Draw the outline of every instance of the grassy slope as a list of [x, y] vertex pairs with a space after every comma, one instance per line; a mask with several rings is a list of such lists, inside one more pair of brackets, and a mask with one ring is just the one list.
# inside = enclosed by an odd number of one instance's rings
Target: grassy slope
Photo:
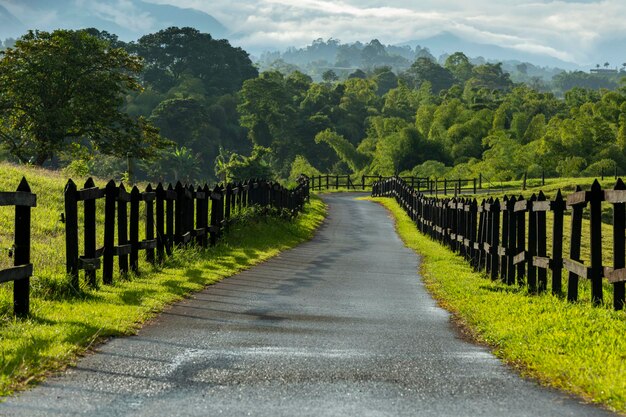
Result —
[[608, 308], [591, 308], [588, 303], [571, 304], [550, 295], [530, 296], [522, 289], [506, 286], [486, 279], [483, 274], [475, 273], [464, 259], [419, 233], [409, 218], [393, 199], [374, 199], [389, 209], [397, 220], [396, 227], [404, 242], [422, 256], [421, 272], [428, 287], [443, 306], [452, 312], [477, 340], [487, 343], [497, 355], [520, 370], [522, 374], [536, 378], [544, 383], [575, 393], [589, 400], [626, 413], [626, 321], [623, 312], [615, 312]]
[[[27, 170], [26, 175], [34, 192], [38, 194], [39, 206], [33, 213], [33, 258], [36, 270], [33, 280], [34, 296], [31, 301], [32, 318], [25, 320], [15, 320], [11, 314], [12, 293], [11, 284], [0, 284], [0, 395], [5, 395], [70, 364], [91, 345], [107, 337], [132, 334], [146, 320], [170, 303], [270, 257], [309, 238], [323, 219], [326, 210], [320, 199], [313, 198], [306, 211], [291, 222], [273, 218], [258, 220], [248, 218], [234, 224], [226, 236], [217, 246], [204, 250], [191, 249], [174, 255], [162, 269], [150, 269], [143, 263], [143, 275], [128, 280], [116, 279], [114, 286], [102, 286], [98, 291], [85, 288], [80, 295], [71, 295], [66, 291], [67, 279], [64, 274], [63, 227], [56, 224], [56, 218], [62, 210], [62, 188], [65, 181], [57, 174], [46, 171]], [[3, 164], [0, 169], [7, 173], [1, 180], [0, 190], [13, 190], [23, 170]], [[12, 212], [0, 216], [2, 246], [9, 246], [6, 240], [12, 230]], [[5, 259], [0, 268], [8, 265]]]

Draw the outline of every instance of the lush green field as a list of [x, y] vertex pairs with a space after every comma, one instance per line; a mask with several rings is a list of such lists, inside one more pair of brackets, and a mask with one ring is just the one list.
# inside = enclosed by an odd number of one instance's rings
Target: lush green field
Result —
[[[0, 180], [0, 190], [14, 190], [22, 174], [27, 176], [33, 191], [38, 194], [38, 206], [33, 212], [33, 236], [32, 259], [35, 266], [35, 275], [32, 279], [31, 317], [26, 320], [14, 319], [12, 315], [12, 283], [0, 285], [0, 395], [4, 395], [44, 378], [48, 373], [61, 369], [71, 363], [91, 346], [107, 337], [132, 334], [141, 324], [168, 304], [274, 255], [311, 237], [314, 231], [324, 218], [325, 208], [321, 201], [314, 196], [304, 212], [292, 221], [275, 218], [257, 218], [243, 213], [233, 224], [223, 240], [217, 245], [206, 250], [192, 248], [176, 253], [160, 268], [152, 268], [146, 263], [140, 264], [141, 276], [122, 278], [116, 275], [113, 286], [101, 285], [98, 291], [83, 285], [78, 292], [70, 287], [64, 268], [64, 229], [59, 220], [63, 208], [62, 191], [65, 180], [57, 173], [1, 164], [0, 168], [5, 174]], [[13, 211], [5, 208], [0, 219], [1, 247], [9, 247], [12, 241]], [[4, 251], [1, 267], [9, 266], [10, 260]]]
[[543, 383], [572, 392], [592, 401], [626, 413], [626, 318], [623, 312], [616, 312], [607, 307], [594, 308], [586, 301], [571, 303], [552, 295], [533, 296], [518, 287], [510, 287], [490, 280], [480, 273], [475, 273], [466, 261], [418, 232], [415, 226], [394, 200], [386, 198], [375, 198], [390, 210], [396, 219], [397, 230], [407, 246], [422, 255], [421, 272], [430, 290], [445, 308], [451, 311], [469, 334], [477, 340], [488, 344], [498, 356], [516, 368], [524, 375], [536, 378]]

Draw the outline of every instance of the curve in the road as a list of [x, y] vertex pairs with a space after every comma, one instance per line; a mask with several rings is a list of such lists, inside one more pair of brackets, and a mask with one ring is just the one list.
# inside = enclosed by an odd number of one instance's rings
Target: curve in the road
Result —
[[417, 276], [419, 258], [402, 244], [385, 209], [375, 203], [353, 200], [353, 196], [337, 194], [323, 197], [330, 207], [328, 219], [311, 241], [258, 266], [212, 286], [188, 300], [174, 305], [133, 337], [115, 339], [101, 347], [64, 374], [0, 404], [0, 416], [244, 416], [607, 416], [611, 413], [520, 378], [484, 349], [459, 339], [450, 323], [449, 314], [437, 306]]

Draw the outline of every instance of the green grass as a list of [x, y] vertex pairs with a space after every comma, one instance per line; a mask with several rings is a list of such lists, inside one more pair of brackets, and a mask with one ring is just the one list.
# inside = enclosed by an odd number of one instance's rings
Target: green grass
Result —
[[[83, 286], [79, 292], [68, 290], [68, 279], [64, 272], [64, 229], [55, 223], [62, 207], [62, 186], [65, 181], [56, 173], [2, 165], [0, 168], [9, 173], [1, 181], [0, 190], [14, 190], [22, 174], [26, 175], [34, 192], [38, 194], [38, 208], [33, 211], [33, 259], [36, 270], [32, 280], [31, 317], [25, 320], [15, 319], [12, 315], [12, 283], [0, 285], [0, 395], [5, 395], [45, 378], [49, 373], [59, 370], [72, 363], [91, 346], [109, 337], [133, 334], [144, 322], [169, 304], [239, 271], [274, 256], [280, 252], [310, 238], [325, 216], [325, 205], [315, 196], [302, 214], [291, 221], [271, 217], [257, 218], [242, 214], [218, 244], [208, 249], [192, 248], [176, 252], [161, 268], [152, 268], [143, 262], [140, 276], [122, 278], [117, 276], [112, 286], [102, 285], [97, 290]], [[3, 213], [0, 219], [0, 229], [5, 240], [7, 228], [12, 231], [12, 213]], [[13, 186], [7, 176], [17, 178]]]
[[389, 209], [395, 218], [397, 231], [408, 247], [413, 249], [422, 256], [421, 271], [427, 286], [443, 307], [451, 311], [462, 325], [476, 340], [488, 344], [496, 355], [515, 367], [523, 375], [535, 378], [548, 385], [568, 391], [617, 411], [626, 412], [626, 320], [623, 312], [616, 312], [608, 308], [593, 308], [587, 302], [571, 303], [550, 295], [532, 296], [519, 287], [510, 287], [487, 279], [483, 274], [474, 272], [464, 259], [418, 232], [413, 223], [393, 199], [377, 198], [372, 200], [379, 202]]

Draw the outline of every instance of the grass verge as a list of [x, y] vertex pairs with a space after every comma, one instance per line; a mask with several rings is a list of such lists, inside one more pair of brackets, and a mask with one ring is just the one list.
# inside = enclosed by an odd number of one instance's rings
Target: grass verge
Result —
[[421, 273], [428, 288], [443, 307], [451, 311], [465, 329], [478, 341], [488, 344], [496, 355], [517, 369], [524, 376], [535, 378], [542, 383], [579, 395], [589, 401], [601, 404], [613, 410], [626, 413], [626, 319], [623, 312], [615, 312], [608, 308], [593, 308], [587, 303], [569, 303], [552, 295], [531, 296], [523, 289], [490, 281], [482, 274], [474, 272], [464, 259], [420, 233], [395, 200], [388, 198], [372, 198], [387, 208], [396, 220], [396, 229], [407, 246], [422, 255]]
[[216, 246], [205, 250], [192, 248], [176, 253], [162, 268], [147, 271], [140, 276], [125, 280], [117, 280], [113, 286], [101, 286], [98, 290], [86, 289], [76, 296], [53, 299], [46, 297], [34, 297], [31, 301], [32, 316], [26, 320], [18, 320], [7, 314], [0, 316], [0, 395], [7, 395], [45, 378], [49, 373], [60, 370], [72, 363], [91, 346], [109, 337], [133, 334], [146, 321], [169, 304], [222, 279], [267, 259], [310, 238], [325, 216], [325, 206], [318, 198], [313, 197], [303, 213], [291, 221], [274, 218], [257, 218], [243, 217], [232, 225], [225, 237]]

